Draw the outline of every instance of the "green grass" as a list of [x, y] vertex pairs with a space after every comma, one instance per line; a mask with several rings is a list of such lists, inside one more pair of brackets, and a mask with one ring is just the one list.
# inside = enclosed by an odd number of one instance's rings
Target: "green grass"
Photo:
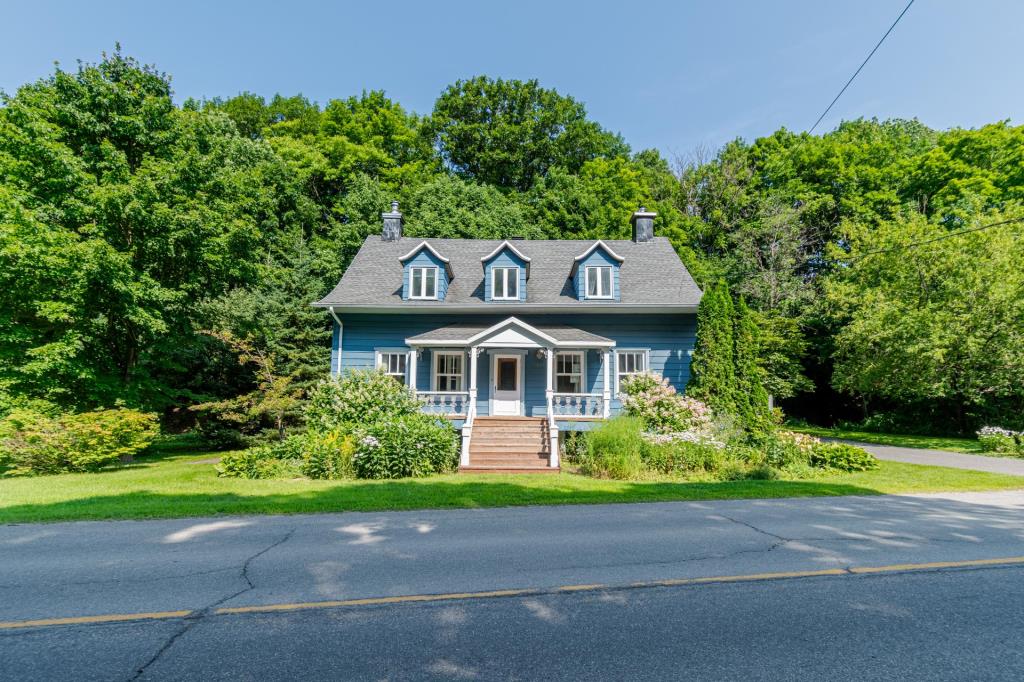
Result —
[[823, 438], [836, 438], [892, 446], [941, 450], [972, 454], [995, 455], [998, 453], [987, 453], [982, 451], [977, 440], [967, 438], [879, 433], [850, 429], [831, 428], [801, 425], [787, 425], [786, 429]]
[[164, 518], [229, 514], [294, 513], [440, 508], [464, 508], [533, 505], [852, 495], [946, 491], [1024, 489], [1024, 477], [885, 462], [876, 471], [836, 475], [810, 480], [711, 482], [646, 481], [638, 482], [599, 480], [567, 473], [555, 475], [453, 475], [392, 481], [249, 480], [217, 478], [213, 464], [197, 462], [217, 455], [170, 451], [141, 458], [137, 465], [91, 474], [69, 474], [32, 478], [0, 479], [0, 523], [101, 519]]

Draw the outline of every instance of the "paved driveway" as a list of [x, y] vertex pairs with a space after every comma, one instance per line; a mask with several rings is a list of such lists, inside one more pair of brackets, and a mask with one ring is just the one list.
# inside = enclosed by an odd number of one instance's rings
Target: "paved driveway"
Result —
[[837, 439], [827, 439], [854, 444], [867, 450], [880, 459], [915, 464], [930, 465], [1014, 475], [1024, 476], [1024, 459], [1016, 458], [982, 456], [938, 450], [910, 448], [873, 444]]

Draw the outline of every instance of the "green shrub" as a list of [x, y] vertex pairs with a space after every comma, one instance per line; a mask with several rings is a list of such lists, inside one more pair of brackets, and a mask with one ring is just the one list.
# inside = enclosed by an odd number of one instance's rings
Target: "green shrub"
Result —
[[256, 479], [289, 478], [300, 474], [300, 461], [296, 454], [299, 437], [293, 437], [276, 443], [260, 445], [243, 450], [224, 454], [217, 466], [218, 475], [225, 477]]
[[644, 462], [652, 470], [665, 474], [710, 473], [714, 472], [720, 467], [725, 455], [722, 449], [709, 443], [676, 440], [659, 443], [651, 443], [644, 452]]
[[844, 443], [821, 442], [814, 445], [810, 458], [810, 464], [817, 467], [835, 469], [849, 472], [870, 470], [878, 467], [878, 461], [872, 454], [859, 447]]
[[237, 449], [246, 445], [246, 439], [240, 431], [238, 423], [227, 421], [212, 413], [204, 413], [199, 417], [197, 433], [207, 447], [216, 451]]
[[145, 449], [158, 436], [159, 428], [156, 415], [128, 409], [114, 409], [56, 416], [23, 410], [13, 411], [0, 422], [0, 469], [6, 469], [6, 475], [52, 474], [63, 472], [95, 471], [116, 462], [128, 463], [138, 453]]
[[360, 478], [385, 479], [426, 476], [432, 474], [454, 471], [458, 464], [459, 454], [457, 433], [448, 420], [417, 412], [394, 418], [358, 426], [356, 430], [356, 451], [353, 461], [355, 473]]
[[563, 438], [561, 445], [562, 452], [561, 455], [563, 461], [569, 464], [578, 465], [586, 455], [588, 446], [586, 432], [580, 431], [568, 431]]
[[355, 438], [338, 430], [325, 434], [310, 432], [303, 436], [303, 448], [301, 470], [303, 474], [312, 479], [341, 479], [354, 477], [353, 459], [356, 451]]
[[323, 381], [313, 389], [305, 412], [307, 427], [311, 430], [325, 433], [341, 429], [347, 431], [356, 425], [372, 423], [418, 413], [421, 406], [409, 389], [381, 371], [371, 370], [353, 370], [346, 373], [342, 378]]
[[587, 440], [587, 453], [579, 464], [581, 472], [591, 476], [624, 480], [640, 477], [645, 472], [644, 457], [649, 445], [643, 436], [643, 425], [639, 418], [620, 416], [604, 422], [589, 433]]

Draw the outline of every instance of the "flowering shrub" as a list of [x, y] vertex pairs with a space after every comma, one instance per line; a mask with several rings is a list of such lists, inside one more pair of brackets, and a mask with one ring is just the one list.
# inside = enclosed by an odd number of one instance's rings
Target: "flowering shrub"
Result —
[[621, 385], [623, 406], [627, 414], [639, 418], [643, 423], [646, 430], [659, 433], [672, 433], [692, 431], [700, 433], [709, 431], [712, 423], [712, 414], [707, 405], [695, 399], [679, 395], [667, 379], [655, 373], [648, 372], [632, 375], [624, 378]]
[[51, 416], [32, 411], [16, 410], [0, 421], [0, 471], [7, 469], [7, 475], [49, 474], [64, 472], [94, 471], [116, 462], [130, 462], [133, 456], [148, 447], [159, 433], [157, 415], [129, 409], [112, 409], [74, 414]]
[[388, 419], [358, 426], [355, 431], [355, 452], [353, 458], [353, 469], [359, 478], [385, 479], [423, 476], [454, 471], [458, 464], [458, 440], [455, 430], [448, 420], [417, 412], [394, 419]]
[[1024, 455], [1024, 432], [1017, 432], [995, 426], [986, 426], [975, 433], [983, 451], [992, 452]]
[[354, 370], [346, 373], [341, 379], [326, 380], [317, 385], [312, 392], [305, 413], [309, 430], [327, 433], [338, 429], [349, 430], [355, 425], [371, 423], [417, 413], [421, 405], [409, 389], [381, 371], [371, 370]]

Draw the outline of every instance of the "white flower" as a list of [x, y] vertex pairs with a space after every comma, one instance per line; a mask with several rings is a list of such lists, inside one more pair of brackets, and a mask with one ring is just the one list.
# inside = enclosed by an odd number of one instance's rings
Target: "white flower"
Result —
[[373, 448], [379, 447], [379, 440], [372, 436], [365, 436], [361, 441], [362, 444], [368, 447]]

